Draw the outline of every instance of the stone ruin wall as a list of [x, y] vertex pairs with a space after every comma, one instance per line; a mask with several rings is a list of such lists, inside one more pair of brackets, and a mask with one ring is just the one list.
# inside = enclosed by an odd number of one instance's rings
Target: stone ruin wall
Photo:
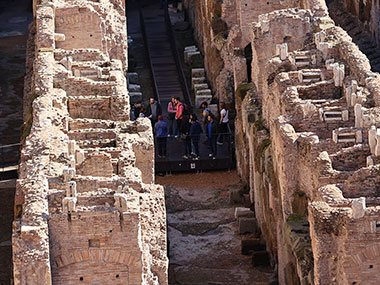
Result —
[[379, 1], [375, 0], [376, 1], [350, 0], [334, 0], [333, 3], [339, 5], [343, 5], [348, 12], [352, 15], [356, 17], [357, 21], [361, 23], [363, 28], [369, 32], [379, 45], [380, 43], [380, 12]]
[[[207, 75], [219, 101], [232, 102], [234, 98], [237, 115], [235, 122], [235, 138], [237, 150], [237, 167], [243, 181], [249, 185], [251, 200], [254, 204], [256, 215], [273, 262], [278, 272], [280, 284], [379, 284], [379, 278], [376, 270], [379, 266], [379, 209], [376, 205], [380, 195], [377, 189], [380, 181], [377, 177], [380, 151], [376, 150], [380, 143], [377, 131], [379, 124], [380, 75], [371, 71], [371, 66], [367, 58], [344, 30], [336, 26], [328, 15], [325, 1], [308, 1], [271, 3], [267, 6], [267, 1], [252, 4], [236, 1], [211, 2], [207, 1], [184, 1], [193, 26], [196, 39], [203, 53]], [[247, 73], [244, 49], [250, 42], [253, 53], [251, 83], [247, 84]]]
[[25, 81], [24, 114], [25, 119], [24, 138], [15, 202], [15, 219], [13, 227], [14, 284], [76, 284], [82, 282], [89, 284], [94, 282], [124, 284], [167, 284], [166, 219], [163, 187], [154, 184], [154, 148], [149, 119], [129, 120], [129, 101], [125, 75], [127, 68], [127, 40], [124, 4], [122, 0], [75, 1], [34, 1], [35, 22], [31, 25], [28, 46], [27, 74]]
[[234, 75], [246, 80], [247, 72], [246, 68], [241, 68], [241, 62], [245, 63], [244, 50], [250, 43], [250, 23], [258, 20], [260, 15], [276, 10], [284, 9], [293, 7], [298, 8], [310, 9], [323, 11], [327, 9], [324, 1], [290, 0], [263, 0], [259, 1], [237, 0], [220, 1], [198, 0], [184, 0], [184, 5], [187, 11], [189, 19], [193, 26], [195, 39], [204, 57], [204, 61], [207, 78], [211, 85], [216, 98], [221, 102], [233, 104], [234, 83], [236, 79]]
[[379, 277], [375, 270], [380, 266], [378, 258], [380, 234], [377, 228], [379, 214], [377, 186], [378, 182], [378, 143], [380, 75], [371, 71], [368, 59], [359, 50], [348, 35], [327, 16], [317, 15], [307, 10], [289, 9], [262, 15], [258, 22], [252, 24], [251, 36], [253, 50], [252, 75], [253, 83], [240, 85], [237, 91], [236, 102], [238, 118], [236, 136], [238, 152], [248, 151], [248, 156], [238, 160], [238, 169], [250, 185], [251, 199], [254, 203], [257, 218], [267, 242], [267, 247], [276, 263], [281, 284], [295, 284], [297, 279], [302, 284], [378, 284]]

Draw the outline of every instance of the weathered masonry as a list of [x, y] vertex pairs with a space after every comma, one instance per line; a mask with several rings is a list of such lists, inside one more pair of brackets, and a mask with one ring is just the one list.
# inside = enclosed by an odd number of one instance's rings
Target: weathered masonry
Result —
[[[257, 219], [266, 240], [267, 248], [277, 269], [280, 284], [379, 284], [380, 277], [378, 273], [380, 244], [379, 182], [380, 128], [379, 112], [380, 100], [380, 75], [376, 73], [378, 61], [376, 52], [377, 29], [373, 23], [377, 22], [377, 14], [373, 13], [370, 18], [361, 17], [365, 11], [372, 11], [376, 6], [373, 1], [343, 1], [352, 13], [358, 7], [357, 13], [363, 26], [372, 34], [372, 42], [358, 37], [354, 43], [350, 35], [358, 35], [358, 30], [337, 1], [331, 4], [328, 12], [325, 1], [255, 1], [254, 5], [249, 1], [184, 1], [194, 28], [199, 47], [204, 56], [206, 75], [219, 101], [234, 103], [236, 110], [235, 130], [237, 154], [237, 167], [242, 179], [248, 184]], [[337, 26], [329, 16], [329, 11], [337, 19], [341, 17], [343, 28], [348, 27], [348, 32]]]
[[92, 284], [96, 281], [105, 284], [167, 284], [166, 224], [163, 188], [154, 183], [154, 151], [150, 123], [147, 119], [129, 121], [129, 101], [125, 75], [127, 68], [127, 42], [125, 6], [122, 0], [73, 1], [43, 0], [34, 2], [34, 21], [30, 28], [27, 59], [27, 75], [25, 81], [24, 112], [25, 125], [19, 177], [16, 190], [15, 209], [16, 214], [13, 229], [14, 284]]

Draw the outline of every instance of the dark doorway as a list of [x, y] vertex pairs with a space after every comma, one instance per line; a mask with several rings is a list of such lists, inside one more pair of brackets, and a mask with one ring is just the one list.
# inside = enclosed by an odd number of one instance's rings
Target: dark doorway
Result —
[[251, 76], [252, 67], [251, 69], [252, 57], [252, 47], [250, 42], [244, 49], [244, 53], [246, 61], [247, 69], [247, 77], [248, 83], [250, 83], [252, 79]]

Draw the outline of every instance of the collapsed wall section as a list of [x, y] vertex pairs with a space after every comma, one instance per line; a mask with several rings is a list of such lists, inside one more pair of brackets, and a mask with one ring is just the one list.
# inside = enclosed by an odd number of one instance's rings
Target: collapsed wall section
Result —
[[379, 267], [377, 256], [380, 234], [378, 230], [378, 155], [379, 99], [380, 75], [371, 71], [368, 59], [359, 50], [348, 35], [329, 18], [307, 10], [287, 9], [260, 16], [260, 20], [252, 25], [252, 84], [240, 84], [236, 92], [237, 120], [236, 134], [237, 140], [237, 153], [247, 153], [246, 157], [238, 160], [238, 170], [250, 185], [251, 200], [255, 205], [256, 215], [274, 262], [278, 264], [279, 280], [281, 284], [357, 284], [361, 283], [376, 284], [379, 280], [374, 268]]
[[24, 130], [25, 139], [21, 153], [20, 174], [17, 183], [15, 203], [15, 220], [13, 228], [13, 256], [15, 284], [71, 284], [83, 282], [88, 284], [94, 282], [132, 284], [167, 284], [166, 225], [163, 187], [154, 184], [154, 150], [150, 121], [144, 118], [129, 122], [129, 99], [126, 87], [127, 51], [126, 18], [122, 1], [56, 1], [35, 1], [35, 20], [31, 28], [28, 52], [32, 56], [33, 64], [28, 64], [24, 102], [26, 122]]

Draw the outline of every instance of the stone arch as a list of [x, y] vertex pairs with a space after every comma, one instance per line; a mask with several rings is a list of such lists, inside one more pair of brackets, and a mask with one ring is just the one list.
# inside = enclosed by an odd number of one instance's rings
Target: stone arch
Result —
[[347, 257], [344, 264], [344, 269], [348, 284], [352, 284], [356, 282], [366, 281], [368, 284], [372, 282], [377, 282], [378, 277], [377, 273], [380, 268], [380, 245], [373, 245], [365, 248], [359, 251], [355, 254], [352, 254]]
[[96, 282], [100, 282], [101, 284], [105, 284], [113, 282], [117, 284], [131, 284], [140, 283], [142, 274], [141, 270], [142, 266], [139, 258], [124, 251], [109, 249], [101, 249], [89, 248], [91, 249], [75, 250], [63, 253], [53, 259], [52, 266], [52, 275], [54, 284], [70, 284], [77, 283], [90, 284]]

